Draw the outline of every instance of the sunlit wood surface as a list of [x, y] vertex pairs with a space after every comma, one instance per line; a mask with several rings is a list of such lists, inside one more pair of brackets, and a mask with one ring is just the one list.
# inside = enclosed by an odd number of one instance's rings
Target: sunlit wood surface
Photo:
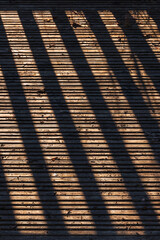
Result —
[[100, 239], [124, 240], [133, 239], [160, 239], [160, 132], [159, 128], [160, 116], [160, 6], [158, 1], [38, 1], [12, 1], [0, 1], [0, 160], [0, 239], [85, 239], [89, 240]]

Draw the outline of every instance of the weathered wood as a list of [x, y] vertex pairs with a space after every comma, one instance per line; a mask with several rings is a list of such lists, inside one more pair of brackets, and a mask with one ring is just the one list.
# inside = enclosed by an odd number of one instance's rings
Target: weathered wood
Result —
[[0, 238], [9, 240], [10, 236], [16, 240], [23, 239], [70, 239], [82, 240], [99, 239], [119, 240], [138, 239], [159, 239], [160, 231], [160, 193], [159, 189], [160, 177], [160, 133], [159, 129], [160, 119], [160, 38], [159, 1], [87, 1], [41, 1], [1, 0], [0, 5], [0, 145]]

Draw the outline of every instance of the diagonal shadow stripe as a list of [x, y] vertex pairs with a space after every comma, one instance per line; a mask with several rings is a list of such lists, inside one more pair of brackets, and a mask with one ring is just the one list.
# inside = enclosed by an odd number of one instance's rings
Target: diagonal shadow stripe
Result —
[[[152, 121], [154, 128], [158, 129], [158, 125], [157, 121], [153, 118], [152, 118], [146, 105], [139, 91], [132, 80], [132, 79], [127, 68], [123, 62], [123, 61], [114, 44], [109, 34], [100, 17], [97, 12], [91, 12], [93, 13], [86, 12], [86, 17], [89, 22], [90, 22], [92, 31], [94, 32], [97, 37], [98, 42], [102, 49], [109, 65], [110, 67], [113, 71], [116, 77], [119, 82], [125, 96], [139, 122], [141, 126], [145, 133], [146, 133], [145, 125], [143, 121], [139, 116], [139, 110], [137, 110], [137, 106], [135, 105], [135, 101], [132, 101], [132, 100], [134, 93], [132, 93], [132, 90], [136, 90], [136, 96], [143, 107], [143, 111], [145, 112], [145, 116], [148, 120]], [[124, 71], [125, 69], [125, 75], [127, 78], [130, 85], [130, 90], [126, 89], [121, 77], [120, 78], [119, 72], [116, 67], [107, 55], [107, 51], [111, 47], [113, 52], [119, 61], [119, 67], [120, 65]], [[98, 34], [96, 34], [93, 22], [95, 21], [100, 24], [101, 28], [101, 33], [109, 42], [109, 46], [107, 50], [107, 45], [103, 42]], [[157, 217], [152, 207], [152, 212], [153, 221], [158, 221]], [[141, 190], [144, 191], [145, 198], [147, 197], [149, 201], [149, 199], [146, 194], [144, 189]], [[141, 218], [143, 221], [143, 217], [141, 214]], [[146, 138], [149, 140], [147, 135], [146, 134]], [[155, 154], [155, 159], [157, 155], [158, 154]], [[152, 147], [152, 143], [149, 141], [150, 143]], [[149, 127], [152, 129], [152, 126]], [[154, 146], [153, 148], [153, 152], [154, 150]], [[151, 203], [149, 204], [152, 206]], [[94, 15], [94, 20], [93, 18]]]
[[[108, 214], [106, 208], [105, 204], [102, 198], [100, 193], [94, 176], [91, 167], [89, 163], [84, 149], [82, 145], [77, 131], [65, 100], [58, 81], [46, 50], [40, 33], [31, 11], [27, 11], [27, 17], [31, 20], [34, 27], [34, 33], [32, 34], [30, 30], [30, 27], [25, 20], [23, 13], [19, 12], [19, 16], [20, 18], [33, 55], [42, 80], [45, 88], [45, 92], [47, 93], [50, 104], [51, 105], [57, 121], [67, 149], [70, 159], [72, 162], [76, 175], [78, 179], [87, 203], [89, 209], [92, 215], [93, 220], [95, 225], [95, 229], [97, 233], [97, 235], [101, 233], [102, 230], [100, 221], [101, 221], [95, 212], [97, 205], [97, 201], [91, 201], [91, 198], [96, 195], [98, 198], [98, 204], [101, 205], [102, 209], [104, 212], [103, 216], [105, 219], [105, 224], [110, 225], [111, 234], [114, 235], [117, 233], [114, 230]], [[74, 156], [71, 149], [70, 144], [70, 140], [76, 142], [78, 146], [76, 150], [77, 154], [82, 158], [85, 163], [81, 164], [82, 168], [84, 166], [88, 171], [90, 175], [90, 181], [95, 190], [90, 192], [90, 197], [87, 193], [86, 188], [86, 184], [83, 180], [80, 173], [77, 169], [76, 165], [79, 160], [78, 157]], [[37, 54], [37, 47], [41, 49], [41, 53], [44, 57], [45, 64], [47, 64], [48, 71], [52, 73], [52, 77], [45, 76], [43, 68], [42, 63]], [[56, 97], [60, 95], [61, 101], [59, 104], [59, 109], [54, 108], [54, 97]], [[64, 126], [68, 124], [72, 127], [70, 132], [71, 136], [66, 136]], [[63, 120], [60, 114], [60, 110], [65, 109], [65, 117]], [[38, 46], [35, 45], [35, 43], [38, 39]], [[51, 89], [56, 89], [55, 92]], [[50, 81], [47, 80], [52, 80], [52, 84]], [[67, 118], [67, 122], [66, 121]]]
[[[126, 187], [126, 188], [132, 199], [134, 206], [138, 213], [143, 224], [146, 234], [149, 234], [149, 228], [146, 224], [146, 220], [150, 217], [153, 221], [157, 222], [157, 218], [156, 214], [153, 209], [151, 202], [147, 195], [139, 177], [130, 157], [126, 149], [123, 141], [116, 126], [109, 110], [102, 96], [98, 85], [85, 58], [82, 50], [80, 46], [73, 30], [71, 26], [65, 13], [61, 13], [61, 18], [59, 22], [57, 17], [54, 18], [54, 13], [53, 17], [56, 24], [66, 47], [75, 69], [83, 86], [84, 91], [87, 95], [89, 102], [94, 113], [101, 128], [105, 138], [110, 147], [110, 150], [112, 154], [113, 158], [116, 162]], [[116, 134], [117, 143], [120, 143], [121, 149], [125, 155], [125, 159], [132, 168], [132, 174], [135, 177], [130, 178], [130, 181], [133, 182], [136, 180], [140, 185], [140, 190], [146, 200], [150, 206], [151, 212], [152, 217], [146, 214], [137, 207], [137, 202], [140, 202], [142, 195], [139, 199], [136, 195], [129, 187], [128, 178], [125, 173], [126, 165], [123, 170], [119, 156], [119, 149], [114, 149], [110, 140], [105, 133], [108, 128], [114, 129], [114, 134]], [[96, 107], [92, 97], [90, 96], [93, 94], [93, 90], [87, 85], [82, 76], [79, 66], [76, 61], [72, 50], [73, 48], [73, 44], [78, 51], [81, 56], [81, 60], [85, 66], [85, 70], [87, 71], [90, 81], [95, 87], [97, 96], [104, 110], [106, 107], [106, 113], [103, 119], [110, 122], [110, 125], [105, 124], [99, 116], [99, 112]], [[88, 21], [91, 25], [91, 29], [97, 38], [103, 50], [103, 46], [100, 39], [96, 33], [92, 25], [92, 21], [95, 22], [95, 20], [101, 24], [101, 28], [103, 28], [103, 25], [98, 18], [97, 12], [92, 10], [92, 14], [86, 13], [86, 17]], [[67, 31], [72, 37], [72, 46], [66, 35], [66, 31], [61, 24], [65, 24]], [[121, 57], [118, 54], [115, 47], [110, 38], [108, 33], [107, 35], [107, 39], [110, 39], [110, 43], [112, 44], [116, 54], [119, 58], [120, 63], [122, 63]], [[115, 76], [119, 79], [116, 69], [113, 68], [111, 64], [110, 65], [111, 69], [115, 72]], [[102, 34], [106, 34], [106, 30], [104, 33], [104, 29], [102, 29]], [[127, 69], [126, 69], [128, 77], [130, 78], [129, 74]], [[107, 56], [105, 52], [103, 53]]]
[[[148, 44], [145, 37], [142, 32], [139, 28], [136, 21], [126, 9], [126, 11], [124, 10], [120, 12], [119, 12], [114, 9], [112, 12], [119, 23], [119, 24], [127, 38], [128, 43], [132, 53], [136, 54], [140, 60], [148, 76], [149, 76], [157, 90], [160, 94], [160, 84], [158, 79], [157, 78], [160, 74], [160, 65], [159, 61], [155, 55], [151, 48]], [[135, 35], [140, 38], [141, 41], [141, 45], [144, 47], [141, 49], [138, 48], [140, 47], [137, 47], [136, 41], [133, 41], [133, 35]], [[150, 60], [149, 65], [145, 60], [144, 54], [147, 54], [149, 57], [150, 55]], [[126, 27], [124, 23], [125, 23], [126, 20], [125, 19], [126, 13], [128, 17], [128, 25], [130, 26]], [[157, 26], [160, 26], [157, 21], [157, 19], [155, 19], [155, 22], [157, 22]]]
[[[1, 32], [1, 36], [3, 39], [4, 46], [8, 49], [8, 53], [11, 63], [13, 71], [9, 72], [4, 63], [1, 64], [3, 73], [7, 88], [8, 94], [9, 94], [14, 113], [17, 121], [19, 130], [21, 135], [24, 147], [33, 177], [35, 181], [35, 185], [38, 192], [39, 197], [44, 215], [46, 221], [49, 226], [52, 219], [56, 220], [55, 221], [55, 229], [51, 229], [54, 231], [58, 231], [57, 227], [56, 225], [58, 221], [61, 226], [61, 234], [67, 234], [58, 204], [50, 177], [46, 166], [42, 151], [36, 132], [26, 99], [20, 80], [16, 67], [11, 51], [6, 34], [3, 24], [2, 20], [0, 19]], [[31, 150], [30, 144], [28, 144], [28, 139], [25, 133], [29, 130], [23, 126], [28, 124], [30, 128], [29, 131], [32, 137], [32, 141], [36, 146], [35, 151], [35, 155]], [[41, 182], [42, 176], [41, 177], [42, 172], [46, 180], [49, 189], [53, 189], [53, 191], [45, 193], [47, 195], [42, 194], [42, 188], [45, 192], [46, 188], [42, 180]], [[46, 202], [48, 207], [54, 204], [57, 214], [53, 216], [49, 212], [46, 208]], [[39, 173], [34, 166], [34, 163], [38, 160], [39, 166]], [[15, 84], [15, 88], [10, 84], [14, 77]], [[21, 107], [23, 103], [23, 109], [19, 109], [17, 102], [18, 100]], [[24, 116], [28, 116], [26, 122], [24, 122]], [[48, 232], [49, 235], [49, 229]], [[4, 56], [3, 61], [4, 61]], [[6, 61], [7, 63], [7, 58]], [[18, 98], [17, 97], [18, 94]]]
[[147, 14], [153, 19], [156, 24], [159, 31], [160, 33], [160, 20], [159, 16], [160, 12], [159, 9], [155, 9], [157, 10], [153, 9], [155, 10], [151, 9], [147, 11]]
[[8, 232], [8, 231], [13, 233], [14, 232], [16, 231], [16, 226], [17, 228], [16, 222], [15, 215], [14, 217], [14, 212], [12, 204], [9, 193], [9, 191], [6, 181], [7, 183], [6, 178], [4, 172], [5, 172], [4, 168], [1, 162], [3, 157], [4, 156], [0, 156], [0, 236], [6, 235]]
[[[109, 59], [108, 57], [108, 61], [111, 67], [114, 71], [126, 97], [134, 113], [138, 120], [151, 147], [153, 151], [155, 159], [160, 163], [159, 152], [160, 147], [160, 143], [158, 142], [154, 143], [152, 139], [152, 136], [147, 132], [151, 130], [151, 129], [155, 129], [157, 135], [160, 134], [159, 125], [158, 121], [153, 117], [151, 115], [149, 109], [144, 101], [142, 96], [132, 79], [127, 68], [123, 62], [122, 58], [121, 58], [119, 53], [118, 53], [110, 37], [110, 42], [114, 48], [114, 52], [118, 55], [120, 66], [122, 63], [122, 67], [125, 71], [126, 75], [129, 80], [130, 86], [130, 91], [135, 90], [136, 94], [134, 92], [131, 97], [129, 94], [129, 90], [125, 88], [124, 84], [122, 82], [121, 78], [118, 78], [118, 74], [115, 67], [110, 63]], [[127, 38], [132, 53], [137, 55], [142, 63], [146, 72], [154, 84], [158, 92], [159, 91], [160, 93], [160, 86], [159, 82], [156, 77], [154, 79], [154, 74], [155, 72], [159, 74], [160, 76], [160, 67], [159, 69], [158, 66], [160, 66], [158, 61], [153, 52], [147, 43], [143, 35], [138, 27], [136, 22], [132, 17], [130, 14], [130, 20], [134, 26], [134, 29], [128, 29], [121, 25], [123, 31]], [[131, 39], [131, 35], [134, 33], [137, 37], [138, 35], [142, 41], [143, 50], [146, 49], [146, 53], [150, 53], [151, 59], [149, 66], [148, 66], [144, 60], [143, 56], [139, 50]], [[139, 104], [140, 104], [143, 110], [146, 119], [149, 123], [147, 127], [144, 121], [143, 121], [139, 115], [139, 110], [137, 110], [138, 105]], [[113, 13], [118, 22], [123, 22], [124, 15], [123, 11], [122, 14], [118, 13], [116, 12], [118, 11], [113, 10]], [[103, 27], [102, 31], [108, 39], [108, 37], [109, 33], [107, 31], [99, 16], [97, 16]], [[132, 101], [132, 96], [134, 97], [135, 94], [138, 101], [138, 104], [137, 103], [136, 101]], [[104, 43], [102, 43], [99, 38], [99, 41], [102, 48], [104, 48]], [[106, 57], [107, 59], [107, 55], [106, 53]], [[158, 68], [157, 69], [154, 68], [156, 67]], [[138, 76], [140, 77], [140, 73]], [[128, 11], [127, 14], [129, 14]]]

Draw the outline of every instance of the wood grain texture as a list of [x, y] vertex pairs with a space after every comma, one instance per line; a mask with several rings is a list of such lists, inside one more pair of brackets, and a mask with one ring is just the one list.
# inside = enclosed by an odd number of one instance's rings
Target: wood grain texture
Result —
[[93, 240], [104, 239], [114, 240], [143, 239], [160, 239], [160, 130], [160, 38], [159, 1], [148, 1], [40, 1], [2, 0], [0, 5], [0, 161], [0, 239], [32, 240], [51, 239], [59, 240], [64, 239]]

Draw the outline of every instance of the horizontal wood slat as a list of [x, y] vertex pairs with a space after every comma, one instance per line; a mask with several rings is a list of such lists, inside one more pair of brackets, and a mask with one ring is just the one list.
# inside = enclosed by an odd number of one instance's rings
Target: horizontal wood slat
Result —
[[159, 1], [116, 1], [59, 1], [1, 0], [0, 5], [0, 239], [49, 240], [83, 240], [124, 240], [137, 239], [148, 240], [152, 239], [159, 240], [160, 232], [160, 94], [160, 6]]

